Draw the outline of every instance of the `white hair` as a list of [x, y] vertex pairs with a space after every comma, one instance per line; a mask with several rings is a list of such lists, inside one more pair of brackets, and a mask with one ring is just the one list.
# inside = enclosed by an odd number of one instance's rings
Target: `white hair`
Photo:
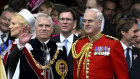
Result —
[[42, 13], [40, 14], [36, 17], [35, 26], [37, 26], [38, 19], [41, 18], [45, 18], [50, 20], [51, 22], [51, 26], [53, 26], [53, 22], [51, 17], [49, 15]]
[[90, 9], [86, 9], [85, 12], [87, 12], [91, 10], [97, 13], [97, 18], [98, 20], [102, 20], [103, 16], [102, 12], [100, 12], [102, 11], [96, 8], [92, 8]]

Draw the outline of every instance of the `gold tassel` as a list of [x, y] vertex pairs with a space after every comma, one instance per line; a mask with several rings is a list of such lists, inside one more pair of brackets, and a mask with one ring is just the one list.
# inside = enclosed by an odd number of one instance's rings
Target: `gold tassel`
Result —
[[7, 79], [5, 70], [2, 60], [0, 55], [0, 57], [0, 79]]

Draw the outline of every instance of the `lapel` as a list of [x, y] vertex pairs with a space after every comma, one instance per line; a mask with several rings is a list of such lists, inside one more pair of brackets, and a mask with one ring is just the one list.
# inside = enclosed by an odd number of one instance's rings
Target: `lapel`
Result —
[[[68, 56], [68, 60], [70, 58], [74, 58], [72, 57], [72, 53], [71, 48]], [[78, 38], [78, 37], [74, 35], [73, 42], [74, 43]]]
[[[52, 36], [51, 40], [57, 43], [58, 42], [60, 42], [60, 35], [57, 36], [53, 37]], [[74, 43], [78, 38], [78, 37], [74, 35], [73, 42]], [[70, 51], [68, 57], [68, 59], [72, 57], [71, 50]]]

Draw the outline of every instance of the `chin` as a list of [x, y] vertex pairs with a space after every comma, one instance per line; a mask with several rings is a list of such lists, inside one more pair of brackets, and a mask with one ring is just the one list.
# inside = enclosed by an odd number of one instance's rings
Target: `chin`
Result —
[[12, 37], [16, 37], [19, 36], [11, 33], [11, 34]]

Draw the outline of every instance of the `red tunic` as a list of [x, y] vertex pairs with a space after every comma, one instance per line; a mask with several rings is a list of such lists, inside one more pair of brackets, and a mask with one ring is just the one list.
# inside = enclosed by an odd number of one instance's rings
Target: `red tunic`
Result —
[[[91, 46], [89, 46], [89, 51], [88, 51], [86, 56], [86, 53], [82, 59], [81, 65], [79, 69], [79, 74], [77, 74], [78, 70], [77, 71], [79, 61], [81, 56], [79, 58], [75, 58], [74, 61], [74, 74], [73, 79], [78, 79], [78, 75], [79, 75], [79, 79], [113, 79], [117, 77], [117, 79], [129, 79], [128, 76], [128, 69], [124, 55], [124, 52], [122, 47], [119, 41], [115, 40], [104, 35], [102, 36], [98, 36], [97, 39], [93, 39], [92, 41], [93, 41], [91, 44], [89, 38], [87, 37], [80, 39], [78, 41], [74, 47], [74, 44], [72, 50], [75, 49], [75, 51], [77, 54], [78, 55], [81, 51], [81, 50], [86, 43], [87, 43]], [[74, 55], [74, 51], [72, 51], [73, 53], [73, 57]], [[109, 53], [107, 56], [107, 51]], [[85, 50], [88, 48], [84, 49]], [[84, 63], [85, 60], [85, 65]], [[104, 53], [105, 51], [106, 53]]]

